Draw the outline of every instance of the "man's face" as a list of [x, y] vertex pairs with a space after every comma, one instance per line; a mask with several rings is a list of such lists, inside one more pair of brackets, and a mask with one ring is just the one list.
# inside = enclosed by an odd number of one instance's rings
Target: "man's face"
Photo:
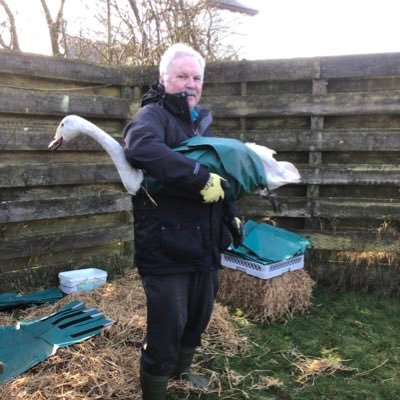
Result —
[[195, 107], [200, 101], [202, 90], [203, 78], [201, 68], [198, 61], [193, 56], [180, 56], [182, 57], [175, 58], [169, 66], [168, 71], [166, 76], [160, 76], [160, 82], [164, 85], [166, 93], [175, 94], [175, 93], [186, 92], [188, 96], [188, 104], [191, 109]]

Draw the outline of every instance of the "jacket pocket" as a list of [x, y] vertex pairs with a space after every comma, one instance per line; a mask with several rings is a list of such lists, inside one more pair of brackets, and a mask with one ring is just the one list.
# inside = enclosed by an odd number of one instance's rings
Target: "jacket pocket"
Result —
[[181, 224], [174, 226], [167, 226], [165, 225], [161, 226], [161, 248], [163, 253], [169, 258], [175, 261], [180, 262], [199, 260], [203, 254], [203, 240], [201, 227], [196, 225]]

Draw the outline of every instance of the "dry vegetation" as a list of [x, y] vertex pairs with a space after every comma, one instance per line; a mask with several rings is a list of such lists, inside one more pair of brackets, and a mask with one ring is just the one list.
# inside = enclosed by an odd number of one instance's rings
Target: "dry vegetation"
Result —
[[[95, 307], [103, 312], [107, 318], [115, 320], [115, 324], [105, 330], [103, 334], [94, 337], [89, 340], [73, 346], [59, 349], [56, 354], [15, 379], [8, 382], [0, 388], [0, 398], [5, 399], [31, 400], [52, 399], [78, 400], [91, 399], [140, 399], [138, 377], [138, 365], [140, 353], [140, 346], [145, 333], [145, 298], [138, 275], [132, 272], [122, 278], [93, 291], [70, 294], [53, 306], [49, 305], [28, 309], [19, 313], [18, 320], [34, 319], [39, 316], [48, 315], [55, 311], [62, 305], [78, 298], [88, 306]], [[212, 322], [204, 339], [203, 356], [206, 360], [213, 351], [224, 352], [228, 357], [245, 353], [247, 348], [246, 340], [238, 335], [233, 325], [230, 321], [228, 313], [222, 306], [217, 304]], [[0, 325], [13, 325], [16, 321], [15, 316], [5, 313], [0, 313]], [[171, 382], [171, 386], [177, 390], [187, 391], [192, 389], [180, 382]], [[217, 390], [221, 386], [217, 384]], [[197, 368], [201, 367], [199, 362]]]
[[[16, 378], [3, 385], [0, 389], [0, 398], [7, 399], [26, 400], [61, 399], [65, 400], [112, 399], [141, 399], [138, 378], [138, 369], [141, 343], [145, 333], [146, 316], [145, 297], [138, 274], [131, 271], [123, 277], [96, 290], [71, 294], [55, 304], [21, 310], [12, 314], [0, 313], [0, 325], [14, 325], [17, 320], [27, 320], [50, 314], [72, 300], [79, 299], [89, 306], [95, 307], [103, 312], [107, 318], [116, 322], [101, 334], [74, 346], [58, 349], [55, 355]], [[242, 305], [249, 306], [248, 314], [256, 320], [277, 319], [290, 312], [293, 307], [299, 312], [309, 306], [311, 281], [305, 271], [296, 271], [268, 281], [259, 280], [234, 271], [224, 271], [221, 292], [225, 298], [227, 286], [236, 282], [230, 292], [239, 296], [247, 297]], [[241, 356], [245, 358], [248, 351], [248, 343], [246, 338], [241, 336], [232, 321], [227, 310], [221, 304], [216, 304], [212, 320], [205, 336], [194, 367], [199, 372], [211, 376], [215, 385], [213, 392], [218, 395], [222, 393], [222, 381], [228, 382], [229, 388], [224, 387], [224, 394], [237, 391], [237, 386], [247, 377], [242, 377], [229, 368], [229, 357]], [[200, 391], [180, 381], [170, 381], [169, 390], [186, 395], [191, 392]], [[252, 384], [252, 389], [260, 390], [273, 386], [280, 386], [279, 382], [267, 376], [263, 376]], [[210, 370], [217, 356], [227, 360], [227, 366], [222, 374], [218, 375]], [[250, 294], [256, 307], [251, 307]], [[304, 300], [303, 306], [296, 303]], [[285, 303], [281, 308], [277, 303]]]
[[311, 294], [314, 283], [306, 271], [302, 269], [287, 273], [272, 279], [264, 280], [233, 270], [225, 269], [222, 271], [221, 286], [219, 293], [219, 299], [224, 303], [230, 304], [243, 310], [249, 318], [256, 322], [265, 323], [285, 318], [294, 313], [300, 313], [309, 309], [311, 305]]

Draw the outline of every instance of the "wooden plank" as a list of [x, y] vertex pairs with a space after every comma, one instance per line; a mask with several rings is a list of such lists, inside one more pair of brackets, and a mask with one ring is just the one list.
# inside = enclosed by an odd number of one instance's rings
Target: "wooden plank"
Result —
[[385, 129], [372, 129], [368, 130], [360, 129], [341, 129], [319, 130], [314, 131], [298, 129], [288, 130], [280, 129], [278, 130], [272, 129], [270, 130], [249, 130], [245, 132], [238, 130], [225, 131], [217, 130], [216, 133], [220, 136], [235, 138], [244, 142], [254, 142], [260, 145], [266, 146], [277, 151], [345, 151], [353, 150], [360, 151], [393, 151], [400, 150], [400, 130], [396, 129], [387, 130]]
[[262, 198], [256, 195], [251, 195], [240, 199], [237, 203], [242, 215], [243, 215], [247, 218], [256, 218], [269, 216], [292, 217], [298, 217], [302, 218], [311, 216], [311, 211], [310, 204], [308, 203], [306, 198], [302, 198], [278, 196], [279, 207], [278, 211], [274, 211], [271, 202], [267, 199]]
[[86, 184], [106, 182], [121, 182], [117, 169], [114, 164], [110, 163], [97, 164], [93, 163], [88, 164], [82, 163], [53, 163], [51, 164], [27, 164], [23, 165], [19, 164], [0, 164], [0, 187], [22, 187], [52, 185], [81, 184]]
[[262, 95], [234, 96], [227, 98], [222, 96], [208, 97], [204, 98], [204, 104], [213, 110], [214, 115], [218, 118], [243, 117], [304, 116], [302, 115], [313, 116], [348, 115], [360, 114], [364, 115], [373, 114], [396, 114], [400, 113], [400, 91], [394, 90], [392, 91], [362, 92], [357, 93], [328, 93], [323, 95], [301, 94]]
[[123, 67], [113, 67], [83, 60], [48, 56], [4, 50], [0, 50], [0, 73], [15, 74], [46, 78], [94, 83], [120, 85], [126, 85], [132, 82], [132, 74], [136, 71]]
[[[252, 61], [244, 60], [240, 61], [207, 63], [205, 71], [205, 76], [204, 80], [207, 84], [214, 83], [247, 82], [254, 82], [268, 80], [302, 80], [315, 79], [319, 78], [319, 58], [297, 58], [299, 59], [281, 60], [262, 60]], [[156, 83], [158, 75], [158, 67], [129, 67], [132, 76], [139, 78], [142, 84], [149, 85]]]
[[[236, 129], [224, 130], [216, 129], [215, 131], [218, 136], [233, 138], [246, 142], [253, 142], [280, 151], [365, 151], [400, 151], [400, 130], [396, 129], [387, 130], [383, 129], [372, 129], [368, 130], [360, 129], [341, 129], [319, 130], [314, 131], [298, 129], [286, 130], [282, 129], [278, 130], [248, 130], [244, 131]], [[13, 150], [17, 151], [36, 150], [47, 150], [48, 145], [55, 133], [56, 123], [53, 128], [41, 131], [28, 127], [19, 127], [12, 130], [0, 126], [0, 150]], [[103, 148], [93, 139], [84, 135], [80, 135], [71, 142], [61, 147], [58, 151], [72, 150], [85, 151], [99, 151]], [[122, 132], [110, 135], [121, 144], [122, 142]]]
[[245, 82], [287, 80], [305, 80], [318, 79], [320, 76], [320, 63], [319, 58], [299, 58], [287, 60], [261, 60], [251, 61], [245, 60], [239, 61], [208, 63], [206, 67], [205, 76], [206, 83], [215, 82]]
[[71, 250], [81, 249], [89, 247], [104, 245], [129, 241], [133, 241], [133, 229], [131, 225], [127, 225], [110, 228], [97, 228], [93, 230], [87, 230], [71, 234], [67, 233], [58, 234], [40, 235], [19, 239], [21, 240], [2, 240], [0, 247], [0, 259], [12, 259], [17, 255], [20, 257], [34, 257], [48, 253]]
[[2, 164], [15, 164], [17, 161], [20, 165], [33, 164], [45, 164], [49, 165], [55, 162], [60, 163], [98, 163], [100, 164], [110, 162], [111, 160], [110, 156], [104, 151], [82, 151], [78, 152], [64, 151], [51, 151], [43, 147], [40, 151], [9, 151], [1, 152], [1, 156]]
[[28, 221], [55, 218], [60, 218], [83, 215], [87, 215], [126, 211], [132, 211], [131, 196], [123, 193], [109, 194], [106, 193], [97, 195], [66, 198], [44, 198], [35, 200], [5, 201], [0, 202], [0, 223]]
[[117, 194], [126, 195], [121, 183], [98, 183], [100, 184], [79, 185], [49, 186], [29, 187], [7, 188], [0, 189], [0, 202], [7, 201], [26, 201], [30, 200], [39, 201], [44, 199], [61, 198], [76, 198], [88, 196], [99, 196], [107, 194]]
[[243, 215], [249, 218], [253, 218], [269, 216], [282, 217], [305, 217], [303, 218], [317, 217], [330, 219], [331, 218], [358, 218], [368, 220], [400, 220], [400, 204], [398, 199], [387, 199], [379, 201], [372, 199], [337, 198], [333, 199], [327, 198], [305, 198], [278, 196], [280, 206], [277, 212], [274, 211], [268, 200], [263, 199], [258, 196], [249, 196], [240, 200], [238, 204]]
[[63, 93], [75, 95], [94, 95], [112, 97], [121, 97], [121, 86], [113, 86], [110, 84], [100, 84], [86, 83], [70, 81], [41, 78], [37, 78], [32, 76], [28, 76], [5, 74], [0, 74], [0, 86], [19, 89], [34, 90], [45, 93]]
[[67, 114], [78, 114], [84, 117], [94, 117], [127, 119], [131, 116], [130, 109], [130, 104], [129, 99], [100, 96], [80, 95], [82, 96], [74, 95], [37, 92], [29, 90], [6, 88], [0, 86], [0, 112], [4, 113], [30, 115], [40, 115], [63, 116]]
[[36, 269], [47, 266], [51, 267], [55, 269], [61, 267], [63, 271], [72, 269], [74, 265], [81, 268], [84, 266], [97, 266], [111, 264], [110, 259], [114, 258], [114, 262], [118, 262], [123, 256], [130, 256], [132, 266], [132, 252], [126, 251], [128, 242], [118, 242], [120, 243], [103, 244], [99, 246], [77, 249], [67, 249], [66, 251], [54, 252], [33, 256], [18, 257], [7, 259], [0, 259], [0, 272], [1, 274], [0, 287], [2, 283], [4, 274], [13, 271], [23, 271], [29, 269]]
[[[90, 163], [71, 164], [67, 163], [54, 163], [52, 164], [28, 164], [24, 165], [16, 164], [0, 164], [0, 188], [54, 185], [104, 183], [120, 182], [120, 177], [113, 163], [94, 164]], [[397, 185], [400, 180], [400, 165], [383, 164], [379, 165], [369, 164], [331, 164], [315, 165], [295, 164], [302, 176], [301, 183], [306, 184], [319, 184], [323, 185], [342, 184], [384, 185], [392, 184]]]
[[[55, 116], [52, 118], [46, 117], [33, 117], [29, 115], [13, 115], [12, 117], [0, 115], [0, 150], [14, 150], [18, 151], [33, 150], [46, 150], [49, 143], [55, 135], [56, 129], [63, 116]], [[107, 120], [92, 118], [87, 118], [93, 123], [115, 138], [118, 142], [122, 143], [122, 132], [125, 122], [125, 118], [121, 120], [117, 119]], [[70, 150], [99, 150], [102, 148], [95, 140], [83, 135], [79, 135], [76, 139], [60, 148], [61, 151], [66, 148]]]
[[[57, 126], [56, 123], [52, 129], [48, 129], [42, 132], [30, 127], [19, 127], [12, 130], [4, 130], [4, 128], [0, 127], [0, 150], [19, 151], [29, 151], [33, 150], [44, 151], [48, 151], [48, 146], [55, 134]], [[80, 135], [70, 143], [66, 143], [56, 151], [58, 152], [75, 150], [82, 151], [100, 151], [104, 149], [93, 139], [84, 135]], [[122, 133], [118, 134], [111, 134], [112, 137], [120, 143], [122, 143]]]
[[320, 165], [316, 166], [308, 165], [296, 165], [301, 175], [301, 182], [307, 184], [329, 185], [336, 184], [348, 184], [377, 185], [390, 184], [397, 185], [400, 181], [400, 165], [393, 165], [387, 164], [375, 165], [361, 164], [357, 165], [345, 164], [332, 164], [328, 165]]
[[[238, 62], [212, 63], [207, 64], [205, 80], [209, 82], [232, 82], [274, 80], [329, 79], [331, 78], [400, 75], [400, 53], [389, 53], [385, 54], [375, 54], [313, 58], [251, 61], [245, 60]], [[6, 73], [67, 80], [123, 85], [139, 82], [147, 85], [155, 83], [158, 78], [158, 67], [113, 67], [85, 61], [66, 58], [61, 58], [4, 50], [0, 50], [0, 72]]]
[[67, 217], [62, 217], [62, 224], [59, 218], [39, 219], [19, 221], [17, 222], [0, 224], [0, 230], [4, 239], [13, 240], [18, 240], [24, 237], [40, 235], [80, 231], [88, 229], [93, 229], [97, 227], [102, 228], [110, 227], [111, 230], [114, 226], [132, 225], [132, 215], [131, 211], [112, 212], [89, 214]]
[[368, 54], [362, 55], [340, 56], [325, 57], [321, 58], [321, 78], [324, 79], [340, 78], [369, 77], [376, 77], [385, 76], [400, 75], [400, 53], [386, 53], [382, 54]]
[[350, 233], [349, 232], [345, 233], [327, 234], [314, 232], [307, 232], [302, 234], [311, 241], [313, 249], [337, 251], [354, 251], [365, 252], [369, 251], [374, 252], [392, 252], [396, 253], [400, 252], [400, 243], [398, 239], [394, 238], [391, 240], [382, 241], [366, 237], [364, 233], [360, 234], [356, 232]]

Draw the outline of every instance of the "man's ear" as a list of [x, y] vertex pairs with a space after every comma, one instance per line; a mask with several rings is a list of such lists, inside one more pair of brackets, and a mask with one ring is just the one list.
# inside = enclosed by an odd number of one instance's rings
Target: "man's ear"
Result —
[[165, 80], [163, 76], [161, 75], [160, 74], [159, 81], [163, 86], [165, 84]]

